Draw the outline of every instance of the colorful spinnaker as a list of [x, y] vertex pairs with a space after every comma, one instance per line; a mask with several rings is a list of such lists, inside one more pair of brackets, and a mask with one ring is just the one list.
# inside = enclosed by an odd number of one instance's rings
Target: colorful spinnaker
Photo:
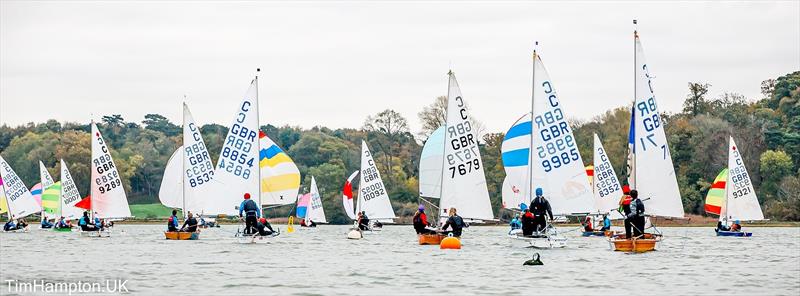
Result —
[[41, 208], [35, 200], [28, 189], [23, 182], [1, 155], [0, 157], [0, 178], [2, 178], [2, 188], [4, 192], [8, 211], [10, 219], [17, 219], [26, 217], [26, 216], [40, 212]]
[[301, 182], [301, 176], [298, 168], [289, 156], [271, 139], [263, 132], [259, 130], [260, 150], [259, 156], [260, 158], [262, 205], [285, 205], [295, 203]]
[[353, 191], [353, 182], [360, 172], [360, 170], [356, 170], [349, 176], [344, 185], [342, 191], [343, 195], [342, 199], [343, 203], [343, 209], [350, 219], [356, 219], [356, 216], [354, 212], [354, 204], [355, 206]]
[[28, 190], [30, 191], [32, 196], [36, 202], [39, 206], [41, 209], [42, 202], [41, 197], [42, 199], [43, 187], [41, 182], [35, 184]]
[[114, 218], [122, 218], [131, 217], [131, 214], [125, 190], [116, 166], [111, 156], [110, 151], [99, 130], [96, 124], [91, 122], [92, 140], [91, 150], [92, 152], [91, 171], [91, 207], [95, 217], [103, 219]]
[[726, 189], [726, 185], [728, 177], [728, 169], [726, 168], [720, 172], [714, 180], [707, 194], [705, 202], [704, 208], [706, 212], [712, 214], [721, 215], [722, 207], [725, 201]]
[[60, 210], [61, 188], [62, 190], [61, 181], [52, 184], [46, 188], [42, 194], [42, 208], [44, 215], [48, 219], [57, 219], [60, 215]]

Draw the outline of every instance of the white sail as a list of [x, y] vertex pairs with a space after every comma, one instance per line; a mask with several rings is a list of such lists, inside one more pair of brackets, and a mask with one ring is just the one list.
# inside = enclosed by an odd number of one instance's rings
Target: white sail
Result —
[[208, 202], [207, 212], [222, 214], [239, 214], [235, 207], [241, 203], [245, 194], [249, 194], [261, 205], [259, 186], [259, 152], [258, 133], [259, 129], [258, 120], [258, 89], [257, 79], [253, 79], [242, 101], [237, 106], [234, 120], [227, 135], [224, 140], [212, 182], [213, 193], [214, 199]]
[[548, 198], [554, 214], [588, 213], [593, 209], [593, 198], [591, 188], [588, 182], [588, 177], [571, 128], [568, 123], [566, 113], [561, 105], [554, 86], [545, 67], [539, 55], [534, 54], [534, 73], [532, 105], [533, 113], [532, 130], [531, 134], [535, 135], [532, 141], [534, 149], [530, 151], [533, 166], [532, 171], [532, 186], [527, 186], [528, 198], [532, 199], [534, 188], [542, 188], [544, 196]]
[[530, 147], [531, 124], [530, 113], [526, 113], [516, 121], [506, 133], [501, 146], [502, 159], [503, 165], [506, 175], [503, 182], [502, 193], [502, 207], [508, 209], [516, 209], [521, 210], [528, 207], [531, 200], [527, 189], [530, 185], [528, 180], [529, 172], [528, 166], [530, 157], [529, 147]]
[[2, 178], [2, 188], [6, 197], [7, 206], [7, 210], [11, 219], [16, 219], [23, 218], [29, 215], [40, 212], [41, 208], [23, 182], [1, 155], [0, 158], [0, 178]]
[[632, 127], [633, 131], [631, 141], [634, 158], [635, 172], [631, 186], [639, 192], [639, 197], [644, 200], [646, 214], [654, 216], [675, 217], [684, 217], [684, 212], [679, 189], [662, 121], [659, 113], [651, 79], [641, 43], [637, 34], [635, 38], [635, 92], [636, 98], [632, 111]]
[[202, 214], [206, 215], [215, 214], [219, 214], [208, 209], [208, 204], [212, 202], [212, 196], [208, 194], [207, 189], [211, 187], [211, 181], [215, 176], [214, 166], [201, 134], [200, 128], [195, 122], [187, 104], [183, 103], [183, 143], [182, 150], [183, 172], [181, 180], [183, 192], [183, 207], [184, 212], [191, 212], [195, 214]]
[[610, 219], [621, 219], [624, 217], [616, 210], [619, 206], [619, 200], [622, 195], [622, 190], [618, 178], [607, 154], [597, 134], [594, 134], [594, 144], [593, 167], [594, 171], [593, 184], [594, 208], [597, 213], [610, 214]]
[[283, 205], [292, 204], [296, 202], [301, 181], [299, 169], [286, 152], [282, 149], [271, 139], [264, 132], [259, 131], [260, 144], [259, 163], [261, 174], [261, 187], [262, 199], [261, 201], [263, 205]]
[[354, 212], [353, 187], [353, 181], [358, 174], [360, 173], [360, 169], [353, 172], [348, 178], [345, 183], [343, 187], [342, 194], [343, 208], [345, 212], [350, 219], [356, 219], [356, 216]]
[[[53, 185], [55, 182], [53, 178], [41, 160], [39, 162], [40, 178], [42, 194], [49, 187]], [[46, 219], [57, 219], [58, 215], [49, 212], [44, 210], [44, 206], [43, 205], [41, 213], [45, 216]]]
[[445, 126], [436, 129], [428, 138], [425, 143], [421, 152], [419, 168], [419, 193], [421, 197], [436, 198], [440, 197], [443, 173], [443, 165]]
[[357, 212], [364, 211], [370, 219], [377, 219], [386, 220], [396, 218], [395, 214], [391, 205], [389, 196], [382, 180], [378, 169], [374, 161], [371, 153], [365, 141], [362, 140], [361, 165], [360, 181], [358, 193], [358, 207]]
[[182, 165], [183, 155], [183, 146], [179, 146], [174, 152], [169, 159], [163, 174], [158, 196], [161, 203], [165, 206], [171, 208], [182, 208], [183, 182], [183, 169]]
[[442, 171], [442, 184], [440, 202], [440, 217], [447, 217], [447, 211], [451, 208], [456, 208], [459, 215], [465, 218], [490, 220], [494, 218], [489, 197], [483, 166], [478, 145], [477, 133], [472, 126], [466, 105], [454, 74], [450, 71], [449, 76], [447, 117], [444, 139], [444, 159]]
[[305, 217], [308, 226], [308, 220], [318, 223], [327, 223], [322, 202], [322, 199], [320, 194], [314, 177], [312, 176], [310, 191], [310, 198], [307, 213]]
[[120, 176], [111, 156], [110, 151], [99, 130], [93, 121], [91, 125], [92, 133], [91, 193], [91, 203], [92, 211], [96, 213], [96, 217], [103, 219], [110, 218], [120, 218], [131, 217], [131, 214], [126, 195]]
[[60, 173], [61, 177], [61, 197], [60, 202], [61, 214], [65, 219], [70, 220], [78, 219], [81, 217], [84, 210], [74, 206], [82, 199], [75, 182], [68, 169], [67, 165], [63, 159], [60, 161], [61, 167]]
[[726, 184], [726, 202], [724, 207], [725, 213], [723, 216], [730, 222], [737, 220], [763, 220], [764, 217], [750, 178], [740, 152], [731, 136], [729, 140], [728, 177]]

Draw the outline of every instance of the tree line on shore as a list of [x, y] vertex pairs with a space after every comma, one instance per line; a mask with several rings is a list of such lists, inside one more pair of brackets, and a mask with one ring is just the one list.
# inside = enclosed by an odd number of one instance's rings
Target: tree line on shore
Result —
[[[736, 139], [767, 219], [786, 221], [800, 221], [800, 71], [762, 82], [762, 98], [748, 98], [739, 94], [726, 92], [714, 99], [708, 95], [712, 85], [701, 82], [688, 82], [688, 92], [681, 112], [662, 114], [671, 153], [686, 213], [703, 215], [703, 200], [714, 178], [727, 164], [727, 140], [730, 135]], [[445, 121], [446, 97], [439, 97], [417, 114], [423, 129], [415, 133], [408, 128], [408, 119], [390, 109], [368, 117], [360, 129], [345, 128], [333, 129], [318, 126], [308, 129], [298, 127], [265, 125], [260, 128], [290, 155], [299, 168], [303, 178], [301, 192], [307, 192], [311, 174], [315, 177], [322, 195], [327, 216], [332, 223], [349, 223], [341, 204], [341, 189], [346, 177], [360, 167], [360, 141], [366, 140], [373, 153], [398, 216], [412, 216], [417, 207], [419, 154], [428, 135]], [[158, 114], [148, 114], [140, 123], [127, 121], [119, 114], [104, 116], [98, 125], [110, 147], [131, 204], [158, 203], [157, 196], [164, 168], [173, 151], [181, 145], [181, 127]], [[62, 123], [52, 119], [42, 123], [31, 123], [14, 127], [3, 124], [0, 128], [0, 152], [29, 187], [39, 182], [38, 161], [42, 161], [54, 177], [58, 180], [59, 159], [65, 159], [82, 195], [88, 195], [90, 172], [90, 126], [86, 123]], [[570, 121], [585, 163], [591, 165], [593, 132], [600, 136], [620, 180], [624, 180], [631, 106], [620, 106], [586, 121]], [[501, 158], [502, 133], [485, 133], [480, 122], [474, 121], [481, 138], [480, 147], [488, 188], [495, 214], [505, 219], [510, 213], [501, 210], [501, 188], [505, 174]], [[213, 160], [217, 158], [228, 128], [215, 123], [201, 126], [201, 132]], [[290, 215], [292, 207], [284, 207], [267, 214], [274, 217]], [[524, 114], [508, 114], [509, 124]], [[676, 99], [659, 97], [659, 101]]]

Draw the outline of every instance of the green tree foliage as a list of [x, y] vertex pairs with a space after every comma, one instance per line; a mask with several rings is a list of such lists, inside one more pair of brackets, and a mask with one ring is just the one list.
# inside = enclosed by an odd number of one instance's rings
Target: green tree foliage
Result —
[[[754, 102], [737, 93], [724, 93], [715, 99], [708, 96], [710, 85], [706, 83], [690, 83], [684, 110], [676, 114], [661, 114], [664, 124], [686, 213], [703, 214], [703, 201], [713, 179], [727, 164], [728, 136], [735, 138], [768, 219], [800, 220], [800, 71], [762, 82], [763, 98]], [[421, 144], [409, 130], [407, 119], [392, 110], [386, 110], [367, 118], [362, 129], [315, 127], [307, 130], [298, 127], [265, 125], [261, 129], [294, 159], [303, 177], [302, 193], [308, 192], [311, 175], [315, 176], [322, 195], [329, 221], [336, 223], [350, 223], [342, 210], [341, 189], [346, 177], [360, 167], [361, 140], [367, 141], [399, 216], [412, 215], [416, 208], [419, 182], [418, 168]], [[130, 200], [134, 203], [156, 203], [163, 171], [170, 156], [182, 143], [180, 126], [157, 114], [148, 114], [140, 124], [126, 121], [121, 115], [104, 116], [98, 125], [110, 147]], [[39, 182], [38, 161], [42, 161], [55, 178], [59, 179], [59, 159], [65, 159], [82, 195], [88, 195], [90, 168], [90, 128], [88, 123], [74, 123], [49, 120], [43, 123], [30, 123], [14, 127], [0, 125], [0, 152], [29, 187]], [[598, 134], [620, 179], [624, 180], [631, 106], [621, 106], [607, 111], [586, 122], [571, 122], [580, 152], [586, 165], [592, 162], [592, 134]], [[482, 136], [480, 146], [491, 203], [497, 216], [505, 218], [509, 214], [501, 210], [502, 183], [505, 176], [501, 156], [503, 133], [489, 133]], [[432, 105], [426, 107], [418, 114], [423, 124], [421, 139], [444, 122], [445, 100], [438, 97]], [[216, 161], [228, 130], [225, 126], [214, 124], [201, 125], [201, 132], [212, 158]], [[267, 212], [273, 217], [289, 215], [293, 208], [279, 208]], [[520, 114], [508, 114], [509, 124]]]

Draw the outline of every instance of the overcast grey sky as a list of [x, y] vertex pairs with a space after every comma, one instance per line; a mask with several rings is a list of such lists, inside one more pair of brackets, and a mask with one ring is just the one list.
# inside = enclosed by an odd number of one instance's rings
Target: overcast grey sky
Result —
[[302, 3], [260, 2], [137, 2], [133, 1], [43, 2], [2, 1], [0, 8], [0, 123], [15, 125], [52, 118], [62, 121], [88, 122], [94, 116], [121, 114], [129, 121], [141, 121], [146, 113], [159, 113], [179, 123], [184, 93], [197, 122], [229, 125], [256, 67], [260, 67], [260, 116], [262, 124], [341, 127], [360, 127], [367, 116], [391, 107], [409, 118], [413, 133], [419, 131], [418, 112], [440, 95], [446, 95], [448, 67], [453, 69], [474, 117], [484, 122], [488, 132], [505, 131], [530, 105], [531, 52], [534, 40], [540, 40], [540, 51], [569, 118], [588, 119], [632, 101], [632, 19], [639, 19], [639, 29], [651, 73], [655, 74], [654, 88], [662, 111], [679, 111], [690, 80], [712, 83], [711, 97], [726, 91], [738, 92], [753, 100], [760, 97], [760, 81], [800, 69], [800, 1], [766, 2], [541, 2], [450, 2], [424, 3], [306, 2]]

